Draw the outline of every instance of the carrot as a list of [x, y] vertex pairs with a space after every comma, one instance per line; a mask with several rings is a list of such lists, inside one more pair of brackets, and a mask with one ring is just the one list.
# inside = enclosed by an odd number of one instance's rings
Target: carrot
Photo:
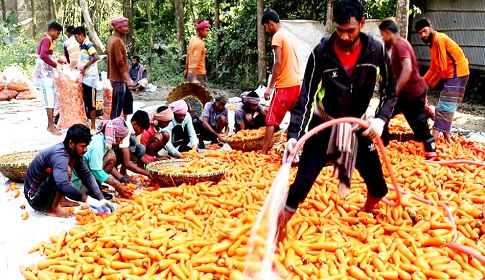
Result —
[[28, 212], [24, 212], [23, 214], [22, 212], [21, 219], [24, 220], [28, 219], [29, 216]]

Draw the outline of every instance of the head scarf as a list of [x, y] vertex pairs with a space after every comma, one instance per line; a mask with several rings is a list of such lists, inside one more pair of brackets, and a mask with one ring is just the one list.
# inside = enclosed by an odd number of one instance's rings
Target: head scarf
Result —
[[179, 101], [175, 101], [169, 104], [169, 108], [176, 114], [184, 115], [186, 114], [188, 110], [188, 106], [186, 102], [183, 100], [177, 100]]
[[195, 26], [196, 30], [198, 30], [206, 28], [210, 28], [211, 27], [210, 23], [206, 20], [202, 21], [198, 21], [198, 20], [194, 23], [194, 28]]
[[118, 29], [124, 26], [128, 25], [128, 19], [124, 17], [113, 17], [111, 20], [111, 25], [114, 29]]
[[150, 118], [153, 125], [158, 125], [158, 122], [170, 121], [174, 118], [173, 111], [169, 108], [166, 109], [160, 112], [157, 112], [156, 110], [151, 114], [151, 118]]
[[241, 96], [243, 103], [248, 103], [254, 105], [258, 105], [260, 101], [260, 99], [258, 95], [253, 91], [249, 92], [245, 92], [241, 94]]
[[116, 138], [124, 138], [129, 134], [129, 130], [124, 121], [123, 117], [118, 117], [112, 120], [103, 120], [98, 127], [98, 131], [104, 134], [105, 138], [105, 149], [112, 149], [112, 145], [116, 142]]
[[229, 100], [228, 96], [225, 92], [221, 91], [215, 95], [214, 100], [219, 102], [225, 105]]

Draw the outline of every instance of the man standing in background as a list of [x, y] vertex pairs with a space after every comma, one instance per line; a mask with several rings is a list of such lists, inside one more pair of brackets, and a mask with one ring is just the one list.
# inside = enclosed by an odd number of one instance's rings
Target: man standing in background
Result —
[[129, 70], [126, 52], [126, 48], [122, 37], [127, 34], [129, 30], [128, 23], [128, 19], [124, 17], [115, 17], [111, 19], [111, 24], [115, 31], [114, 35], [110, 39], [108, 43], [108, 78], [110, 81], [113, 88], [113, 94], [112, 107], [110, 119], [113, 119], [120, 116], [122, 111], [125, 115], [133, 113], [133, 99], [129, 90], [127, 90], [127, 86], [131, 87], [135, 85], [129, 75]]
[[271, 80], [269, 86], [264, 95], [265, 100], [269, 100], [273, 93], [273, 97], [266, 115], [266, 130], [262, 149], [262, 153], [266, 154], [270, 148], [271, 140], [276, 130], [277, 130], [287, 111], [289, 111], [293, 108], [300, 93], [300, 71], [296, 48], [295, 40], [291, 34], [286, 29], [282, 28], [278, 14], [274, 11], [269, 9], [264, 14], [261, 22], [267, 32], [273, 36], [271, 46], [274, 52], [274, 62]]
[[203, 21], [197, 20], [194, 24], [195, 29], [196, 27], [197, 35], [190, 39], [186, 61], [186, 68], [185, 77], [187, 81], [200, 85], [207, 87], [209, 86], [206, 74], [206, 66], [205, 62], [206, 54], [206, 50], [205, 45], [203, 40], [208, 36], [211, 26], [207, 20]]
[[66, 29], [68, 39], [64, 42], [63, 47], [64, 45], [64, 55], [71, 69], [74, 69], [77, 65], [79, 57], [80, 52], [80, 48], [79, 44], [76, 40], [72, 31], [75, 29], [73, 26], [68, 26]]
[[435, 88], [442, 79], [443, 85], [435, 111], [435, 121], [432, 133], [436, 142], [440, 133], [443, 133], [446, 142], [451, 142], [450, 132], [454, 114], [463, 98], [469, 75], [468, 61], [462, 49], [449, 37], [446, 34], [435, 31], [430, 21], [426, 17], [415, 22], [415, 29], [422, 41], [430, 46], [430, 52], [431, 60], [429, 69], [423, 77], [429, 88]]
[[[402, 112], [412, 129], [417, 141], [422, 142], [425, 153], [426, 160], [437, 159], [437, 154], [435, 148], [435, 139], [431, 134], [427, 123], [426, 98], [427, 95], [426, 84], [422, 77], [419, 75], [419, 71], [417, 59], [411, 44], [405, 39], [399, 35], [398, 27], [395, 21], [391, 19], [386, 19], [378, 25], [387, 51], [392, 48], [392, 58], [391, 63], [393, 76], [397, 83], [396, 90], [398, 96], [398, 100], [394, 108], [391, 118]], [[389, 133], [388, 123], [386, 123], [382, 136], [384, 143], [388, 143], [390, 134]]]
[[58, 130], [54, 124], [53, 115], [55, 101], [54, 86], [54, 77], [57, 65], [57, 63], [53, 60], [54, 42], [59, 36], [63, 29], [61, 25], [56, 22], [53, 22], [48, 25], [48, 31], [42, 38], [37, 49], [37, 60], [33, 74], [33, 82], [36, 87], [39, 88], [43, 95], [47, 116], [48, 125], [47, 130], [54, 135], [61, 135], [62, 133]]
[[96, 103], [97, 85], [99, 80], [97, 64], [99, 57], [95, 49], [93, 44], [86, 35], [85, 29], [82, 27], [77, 27], [72, 31], [78, 44], [80, 47], [80, 54], [77, 67], [80, 72], [83, 76], [82, 84], [84, 105], [88, 113], [91, 124], [91, 131], [94, 135], [96, 128], [95, 119], [96, 121]]

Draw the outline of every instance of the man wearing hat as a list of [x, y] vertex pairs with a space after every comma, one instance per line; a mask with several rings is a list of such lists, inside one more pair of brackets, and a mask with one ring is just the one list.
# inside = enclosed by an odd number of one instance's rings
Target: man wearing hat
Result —
[[196, 148], [199, 142], [193, 125], [191, 115], [188, 111], [188, 106], [185, 100], [179, 100], [169, 104], [169, 108], [173, 111], [174, 117], [172, 120], [164, 130], [169, 133], [170, 139], [165, 146], [165, 148], [172, 157], [180, 158], [182, 152], [188, 151]]
[[[131, 198], [132, 192], [125, 189], [120, 182], [128, 182], [128, 179], [119, 173], [115, 167], [116, 163], [116, 155], [112, 148], [118, 147], [122, 141], [128, 134], [129, 130], [121, 116], [112, 120], [103, 121], [98, 128], [98, 132], [93, 136], [86, 152], [83, 157], [89, 169], [98, 183], [98, 184], [105, 183], [111, 186], [124, 198]], [[78, 189], [84, 192], [88, 191], [83, 185], [78, 174], [74, 170], [71, 182]], [[106, 199], [112, 198], [111, 195], [104, 194]]]
[[151, 113], [150, 118], [150, 124], [149, 129], [143, 131], [141, 138], [140, 143], [146, 147], [146, 151], [144, 156], [143, 156], [145, 160], [152, 162], [157, 160], [159, 151], [165, 147], [167, 143], [170, 139], [170, 136], [168, 132], [164, 130], [174, 118], [174, 114], [170, 108], [166, 106], [159, 106], [157, 110]]
[[125, 45], [123, 41], [123, 36], [127, 34], [129, 30], [128, 23], [128, 19], [124, 17], [115, 17], [111, 19], [111, 26], [114, 28], [115, 32], [108, 42], [108, 78], [110, 81], [113, 88], [113, 95], [111, 115], [110, 118], [113, 119], [120, 116], [122, 111], [125, 116], [133, 113], [133, 97], [127, 87], [134, 87], [137, 85], [130, 79]]
[[193, 123], [195, 129], [197, 133], [199, 140], [198, 148], [203, 149], [205, 148], [203, 140], [207, 140], [211, 141], [211, 144], [217, 144], [221, 147], [224, 145], [221, 142], [223, 138], [227, 134], [229, 130], [228, 123], [228, 111], [225, 107], [229, 99], [226, 93], [220, 91], [215, 97], [213, 102], [207, 102], [204, 107], [202, 115], [202, 120], [197, 119], [199, 118], [194, 118]]
[[186, 61], [186, 66], [185, 77], [187, 81], [207, 87], [209, 86], [206, 74], [206, 63], [205, 65], [206, 51], [205, 44], [203, 40], [208, 36], [211, 26], [207, 20], [201, 21], [197, 20], [194, 24], [194, 26], [197, 32], [197, 35], [192, 37], [189, 43]]
[[235, 111], [235, 132], [246, 129], [257, 129], [265, 125], [266, 112], [263, 107], [259, 105], [260, 99], [257, 93], [253, 91], [249, 92], [245, 92], [241, 94], [242, 102]]

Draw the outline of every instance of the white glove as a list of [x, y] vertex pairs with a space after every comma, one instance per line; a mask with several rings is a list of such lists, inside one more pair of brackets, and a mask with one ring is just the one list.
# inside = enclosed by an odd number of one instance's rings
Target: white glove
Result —
[[294, 148], [297, 142], [298, 141], [294, 138], [291, 138], [287, 141], [285, 149], [285, 153], [290, 154], [294, 153]]
[[369, 127], [361, 134], [364, 136], [366, 136], [370, 138], [370, 139], [374, 139], [381, 136], [382, 134], [385, 123], [384, 120], [383, 120], [379, 118], [372, 118], [367, 120], [369, 124]]
[[290, 138], [287, 142], [286, 144], [284, 153], [283, 158], [283, 163], [286, 162], [287, 157], [295, 152], [295, 146], [297, 142], [298, 141], [294, 138]]
[[113, 212], [115, 208], [113, 204], [105, 199], [99, 200], [93, 198], [89, 196], [88, 196], [86, 200], [86, 204], [87, 204], [92, 208], [96, 210], [100, 213], [102, 213]]

